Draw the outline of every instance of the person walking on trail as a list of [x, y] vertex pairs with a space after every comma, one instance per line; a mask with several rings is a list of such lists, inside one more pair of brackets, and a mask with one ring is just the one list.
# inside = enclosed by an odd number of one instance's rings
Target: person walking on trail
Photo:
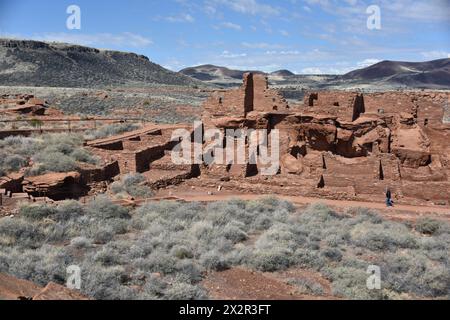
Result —
[[387, 207], [392, 207], [393, 205], [392, 196], [390, 188], [387, 188], [386, 191], [386, 203]]

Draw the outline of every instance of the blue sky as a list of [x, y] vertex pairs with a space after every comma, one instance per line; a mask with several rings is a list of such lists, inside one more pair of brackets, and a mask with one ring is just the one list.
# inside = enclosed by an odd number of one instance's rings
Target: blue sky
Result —
[[[256, 69], [267, 71], [286, 69], [299, 73], [342, 73], [386, 59], [392, 60], [421, 61], [450, 57], [450, 0], [289, 0], [130, 0], [126, 1], [86, 0], [0, 0], [0, 37], [8, 37], [76, 43], [100, 48], [130, 51], [146, 55], [153, 61], [173, 70], [179, 70], [185, 67], [208, 63], [240, 69]], [[81, 30], [70, 30], [66, 28], [67, 6], [75, 4], [81, 8]], [[367, 28], [367, 8], [371, 5], [378, 5], [381, 11], [381, 30], [371, 30]]]

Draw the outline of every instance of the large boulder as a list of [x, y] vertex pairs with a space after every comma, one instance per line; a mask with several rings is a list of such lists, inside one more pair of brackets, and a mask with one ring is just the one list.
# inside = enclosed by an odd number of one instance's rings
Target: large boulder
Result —
[[404, 166], [416, 168], [428, 165], [431, 161], [430, 142], [427, 136], [419, 126], [405, 129], [399, 129], [395, 131], [393, 142], [391, 150], [401, 161]]
[[51, 282], [37, 294], [38, 295], [33, 296], [32, 300], [89, 300], [89, 298], [83, 295], [79, 292], [68, 288], [58, 284]]
[[224, 117], [222, 118], [217, 118], [212, 120], [213, 124], [218, 128], [235, 129], [243, 128], [245, 123], [247, 122], [246, 118], [234, 117]]
[[0, 273], [0, 300], [89, 300], [89, 298], [76, 291], [54, 283], [50, 283], [44, 288], [41, 287], [32, 282], [14, 277], [6, 274]]
[[300, 174], [304, 171], [303, 165], [301, 159], [298, 159], [290, 154], [286, 154], [282, 156], [281, 163], [281, 169], [282, 173], [291, 174]]

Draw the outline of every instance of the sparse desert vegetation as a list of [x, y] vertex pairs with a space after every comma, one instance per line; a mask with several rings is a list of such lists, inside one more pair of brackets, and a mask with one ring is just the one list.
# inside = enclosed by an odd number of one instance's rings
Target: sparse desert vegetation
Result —
[[134, 174], [130, 174], [124, 175], [120, 181], [117, 181], [111, 184], [111, 192], [119, 198], [128, 196], [145, 198], [154, 195], [152, 191], [146, 184], [146, 179], [142, 174], [136, 173]]
[[25, 174], [32, 176], [51, 172], [69, 172], [77, 169], [80, 163], [97, 164], [99, 160], [97, 157], [89, 153], [83, 146], [83, 141], [103, 138], [135, 130], [141, 127], [137, 124], [131, 123], [115, 123], [102, 126], [97, 129], [85, 132], [84, 135], [75, 133], [64, 133], [37, 135], [30, 137], [13, 136], [0, 140], [0, 176], [19, 170], [30, 165]]
[[118, 124], [111, 124], [103, 126], [97, 129], [88, 131], [84, 134], [84, 138], [87, 140], [91, 140], [104, 138], [115, 135], [135, 130], [139, 129], [141, 127], [137, 124], [133, 123], [122, 123]]
[[26, 173], [28, 175], [37, 175], [49, 172], [67, 172], [77, 169], [77, 162], [95, 164], [99, 161], [82, 147], [84, 141], [82, 136], [77, 134], [61, 133], [63, 134], [48, 134], [30, 137], [9, 137], [0, 141], [0, 176], [27, 167], [31, 164]]
[[[158, 123], [168, 123], [191, 122], [199, 119], [202, 102], [208, 97], [208, 92], [193, 88], [178, 86], [167, 86], [152, 84], [147, 87], [138, 89], [113, 87], [105, 89], [71, 88], [45, 87], [0, 87], [0, 95], [13, 95], [19, 92], [38, 96], [47, 101], [49, 105], [58, 109], [66, 115], [91, 116], [102, 116], [122, 118], [139, 118]], [[189, 113], [177, 110], [178, 106], [189, 106]]]
[[[439, 228], [430, 235], [429, 231], [418, 226], [385, 220], [375, 213], [362, 209], [339, 214], [321, 203], [299, 211], [290, 203], [273, 198], [250, 201], [233, 200], [208, 204], [170, 202], [148, 203], [132, 211], [114, 204], [107, 197], [98, 197], [86, 205], [73, 201], [62, 202], [56, 206], [44, 205], [23, 205], [18, 217], [0, 219], [0, 271], [42, 284], [52, 281], [64, 284], [66, 267], [75, 264], [82, 268], [82, 292], [96, 299], [201, 299], [209, 297], [201, 282], [206, 272], [224, 270], [237, 266], [268, 272], [282, 271], [292, 267], [318, 271], [331, 282], [333, 296], [353, 299], [450, 298], [450, 272], [449, 267], [450, 225], [441, 222]], [[287, 279], [288, 283], [297, 288], [300, 293], [322, 295], [324, 289], [320, 284], [304, 279]], [[383, 290], [368, 290], [366, 286], [368, 265], [380, 265]]]

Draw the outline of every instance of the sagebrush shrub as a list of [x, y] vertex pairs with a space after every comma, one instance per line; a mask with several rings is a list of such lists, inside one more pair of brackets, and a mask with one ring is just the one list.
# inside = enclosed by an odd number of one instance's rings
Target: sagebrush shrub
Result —
[[112, 193], [117, 195], [122, 194], [127, 194], [133, 197], [149, 197], [153, 195], [152, 191], [149, 187], [145, 185], [146, 179], [142, 174], [138, 173], [134, 173], [132, 174], [128, 174], [123, 177], [121, 181], [117, 181], [112, 184], [110, 188]]
[[325, 294], [325, 290], [321, 284], [310, 279], [302, 278], [291, 278], [287, 280], [287, 283], [293, 286], [295, 286], [299, 293], [303, 294], [307, 294], [311, 295], [320, 296]]
[[88, 203], [86, 209], [86, 213], [95, 217], [103, 219], [110, 219], [115, 218], [122, 219], [126, 219], [130, 218], [128, 210], [124, 207], [114, 204], [108, 197], [104, 196], [98, 196], [97, 198]]
[[89, 131], [84, 135], [87, 140], [91, 140], [104, 138], [115, 135], [139, 129], [140, 126], [136, 124], [126, 123], [122, 123], [120, 124], [112, 124], [103, 126], [95, 130]]
[[415, 228], [418, 232], [429, 235], [435, 234], [440, 228], [441, 223], [438, 221], [428, 218], [424, 218], [418, 220], [415, 225]]
[[70, 245], [77, 249], [83, 249], [90, 248], [92, 245], [92, 240], [89, 239], [85, 237], [75, 237], [77, 238], [73, 238], [70, 242]]
[[176, 282], [171, 285], [165, 290], [165, 298], [172, 300], [201, 300], [206, 299], [207, 296], [204, 290], [197, 286], [181, 282]]
[[12, 218], [4, 218], [0, 220], [0, 247], [4, 246], [11, 247], [16, 247], [35, 248], [39, 248], [42, 244], [45, 238], [43, 231], [39, 227], [32, 223], [22, 219]]
[[59, 133], [57, 134], [45, 134], [40, 136], [26, 137], [10, 137], [0, 140], [0, 174], [3, 175], [10, 172], [15, 171], [27, 166], [30, 158], [33, 162], [33, 166], [26, 170], [26, 175], [39, 175], [50, 172], [66, 172], [76, 170], [78, 166], [77, 162], [94, 164], [98, 163], [99, 159], [91, 155], [87, 150], [82, 148], [84, 140], [81, 135], [70, 133]]
[[34, 204], [30, 205], [28, 204], [24, 204], [26, 205], [22, 205], [19, 209], [19, 215], [25, 219], [33, 221], [34, 220], [41, 220], [45, 218], [49, 218], [54, 216], [55, 215], [57, 211], [55, 207], [53, 206], [48, 205], [44, 204]]
[[287, 269], [291, 265], [292, 257], [292, 251], [281, 246], [273, 247], [274, 248], [260, 249], [255, 251], [250, 259], [249, 264], [252, 268], [253, 267], [258, 270], [265, 272], [272, 272]]

